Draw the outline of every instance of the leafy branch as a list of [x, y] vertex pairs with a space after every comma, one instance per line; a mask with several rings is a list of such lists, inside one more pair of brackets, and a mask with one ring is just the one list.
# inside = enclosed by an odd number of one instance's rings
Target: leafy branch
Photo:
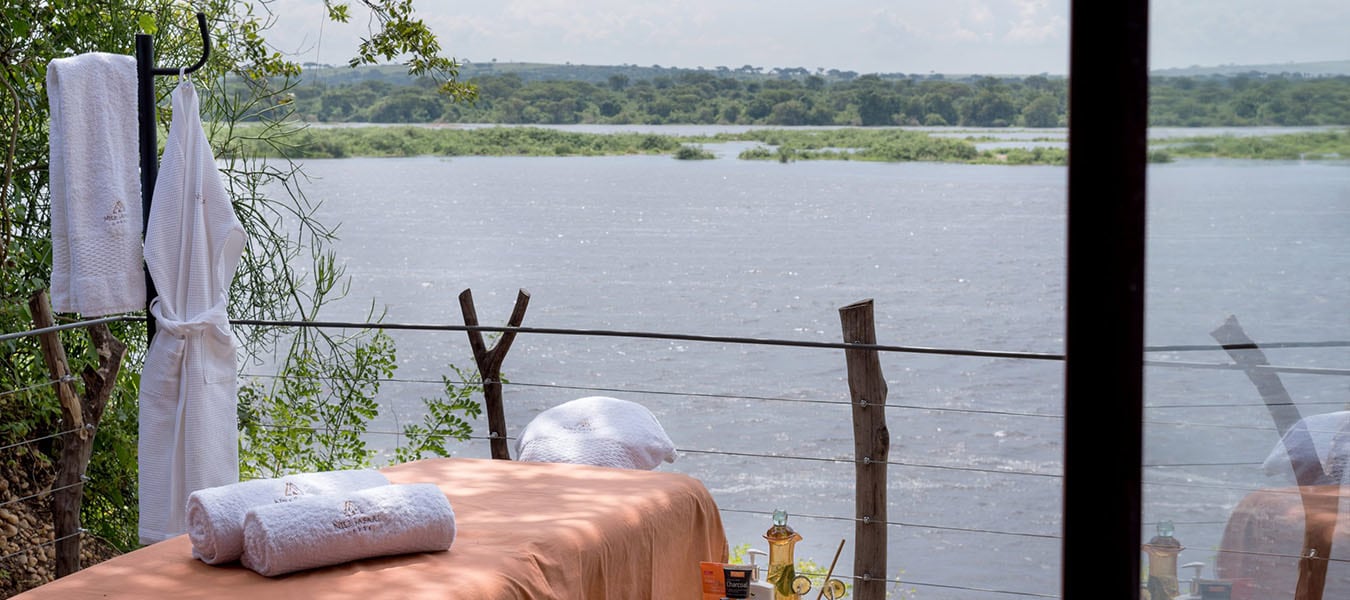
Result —
[[[412, 0], [361, 0], [361, 4], [370, 10], [372, 19], [378, 26], [371, 29], [369, 37], [363, 37], [356, 55], [348, 61], [350, 67], [396, 60], [400, 57], [406, 57], [404, 64], [408, 67], [409, 74], [418, 77], [426, 76], [437, 82], [439, 91], [457, 101], [474, 101], [477, 97], [477, 87], [458, 80], [461, 65], [457, 60], [440, 55], [441, 49], [437, 38], [423, 20], [416, 18]], [[349, 4], [340, 1], [324, 0], [330, 20], [345, 23], [350, 20]]]

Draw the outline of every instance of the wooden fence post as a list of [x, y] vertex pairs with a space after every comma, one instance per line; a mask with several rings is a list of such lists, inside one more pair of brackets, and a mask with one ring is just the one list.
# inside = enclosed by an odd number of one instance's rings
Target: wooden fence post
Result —
[[[509, 449], [506, 438], [506, 429], [500, 377], [501, 365], [515, 337], [515, 332], [503, 332], [493, 348], [487, 349], [480, 331], [467, 331], [469, 340], [483, 385], [486, 411], [488, 418], [491, 455], [493, 459], [510, 460]], [[459, 296], [465, 326], [475, 327], [479, 325], [470, 288], [466, 289]], [[511, 315], [508, 320], [508, 327], [519, 327], [522, 322], [530, 297], [526, 290], [520, 289]]]
[[[52, 513], [56, 543], [56, 563], [55, 576], [59, 578], [80, 570], [80, 511], [84, 490], [81, 484], [92, 450], [94, 433], [113, 390], [127, 347], [112, 335], [106, 324], [99, 324], [88, 328], [98, 356], [98, 367], [85, 367], [81, 374], [85, 389], [84, 398], [78, 397], [69, 381], [70, 369], [57, 331], [47, 332], [39, 336], [39, 345], [55, 386], [65, 422], [78, 432], [64, 436], [57, 477], [53, 485]], [[42, 290], [30, 297], [30, 306], [36, 327], [40, 329], [55, 326], [46, 290]]]
[[[854, 577], [854, 599], [859, 600], [884, 600], [887, 565], [887, 467], [890, 441], [885, 412], [887, 386], [881, 369], [878, 351], [863, 349], [847, 349], [845, 353], [852, 407], [856, 465]], [[840, 308], [844, 343], [876, 345], [876, 338], [872, 300], [868, 299]]]

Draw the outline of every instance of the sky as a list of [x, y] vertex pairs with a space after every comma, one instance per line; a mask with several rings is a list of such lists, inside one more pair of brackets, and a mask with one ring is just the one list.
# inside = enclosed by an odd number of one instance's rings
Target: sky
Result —
[[[530, 62], [605, 65], [629, 64], [692, 68], [742, 65], [891, 73], [1010, 74], [1067, 74], [1069, 0], [416, 0], [416, 10], [438, 36], [446, 55], [475, 62]], [[1290, 63], [1350, 59], [1350, 0], [1157, 0], [1151, 3], [1150, 68]], [[370, 26], [358, 0], [349, 0], [354, 17], [349, 24], [324, 23], [323, 0], [269, 0], [278, 24], [265, 35], [280, 51], [297, 54], [298, 60], [343, 65]]]

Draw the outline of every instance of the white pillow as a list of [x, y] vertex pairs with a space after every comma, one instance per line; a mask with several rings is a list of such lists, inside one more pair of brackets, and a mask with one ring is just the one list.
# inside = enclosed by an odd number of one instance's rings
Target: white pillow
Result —
[[652, 470], [663, 462], [674, 462], [676, 454], [675, 446], [653, 414], [643, 406], [633, 402], [602, 396], [591, 396], [569, 401], [541, 412], [526, 426], [516, 443], [517, 459], [523, 461], [583, 464], [621, 468]]
[[1350, 461], [1350, 410], [1306, 416], [1296, 423], [1274, 447], [1264, 463], [1265, 472], [1271, 476], [1286, 476], [1291, 483], [1297, 483], [1295, 470], [1314, 469], [1321, 463], [1322, 472], [1314, 472], [1315, 484], [1331, 484], [1350, 483], [1350, 469], [1346, 469], [1347, 461]]

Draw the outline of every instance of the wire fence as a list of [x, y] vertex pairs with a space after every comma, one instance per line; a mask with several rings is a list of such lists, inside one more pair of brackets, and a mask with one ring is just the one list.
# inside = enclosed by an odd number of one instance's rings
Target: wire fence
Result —
[[0, 397], [11, 396], [32, 391], [46, 388], [59, 383], [66, 383], [75, 381], [75, 377], [67, 375], [61, 378], [49, 380], [45, 382], [30, 385], [10, 390], [0, 390]]
[[[79, 432], [82, 428], [75, 428], [40, 436], [2, 446], [0, 446], [0, 451], [3, 451], [25, 446], [36, 444], [40, 442], [63, 437], [72, 433]], [[82, 429], [88, 431], [93, 431], [93, 425], [87, 424]]]
[[32, 552], [35, 550], [56, 544], [64, 540], [80, 536], [89, 532], [85, 529], [81, 528], [73, 533], [47, 540], [4, 555], [0, 557], [0, 562], [8, 559]]
[[[283, 327], [316, 327], [342, 329], [387, 329], [409, 331], [450, 331], [610, 337], [842, 350], [868, 350], [880, 352], [977, 358], [1062, 361], [1064, 355], [1052, 353], [847, 343], [612, 330], [379, 323], [234, 320], [235, 325]], [[826, 406], [852, 406], [852, 400], [802, 397], [787, 397], [521, 381], [445, 380], [389, 377], [377, 381], [416, 385], [441, 386], [447, 384], [480, 387], [486, 383], [499, 383], [509, 387], [652, 395], [718, 401], [787, 403]], [[1270, 365], [1255, 367], [1224, 363], [1166, 360], [1145, 360], [1145, 366], [1213, 370], [1261, 370], [1277, 373], [1341, 376], [1350, 375], [1350, 369]], [[876, 462], [901, 468], [1060, 480], [1061, 472], [932, 463], [890, 459]], [[803, 461], [839, 465], [871, 464], [872, 459], [691, 448], [678, 448], [679, 453], [773, 461]], [[1350, 348], [1350, 341], [1286, 342], [1238, 345], [1182, 345], [1146, 347], [1146, 353], [1220, 352], [1245, 349]], [[970, 416], [1065, 420], [1062, 414], [973, 407], [927, 406], [922, 404], [886, 402], [885, 409], [899, 411], [926, 411]], [[991, 536], [1006, 536], [1054, 541], [1063, 539], [1059, 534], [927, 523], [885, 519], [886, 527]], [[1012, 596], [1056, 598], [1054, 594], [895, 578], [882, 580], [896, 585]], [[1275, 431], [1274, 427], [1185, 420], [1148, 420], [1149, 425], [1226, 430]], [[43, 329], [0, 335], [0, 341], [118, 321], [144, 321], [144, 317], [124, 316], [69, 323]], [[1246, 461], [1145, 463], [1142, 468], [1164, 472], [1171, 469], [1254, 467], [1261, 463]], [[1181, 481], [1145, 479], [1146, 486], [1252, 492], [1261, 488]], [[1259, 401], [1203, 404], [1147, 404], [1147, 410], [1265, 408]], [[44, 490], [0, 503], [0, 507], [23, 503], [87, 484], [87, 477], [78, 482]], [[64, 437], [81, 429], [68, 429], [0, 446], [4, 451]], [[69, 376], [0, 392], [1, 397], [49, 389], [55, 384], [76, 380]], [[797, 518], [841, 522], [870, 522], [868, 517], [819, 514], [793, 514]], [[304, 427], [316, 431], [345, 432], [398, 437], [407, 435], [402, 431]], [[41, 542], [0, 557], [5, 560], [83, 533], [82, 529], [65, 537]], [[721, 512], [769, 516], [772, 511], [726, 506]], [[517, 439], [506, 435], [469, 435], [468, 440]], [[276, 378], [275, 374], [243, 372], [241, 377], [257, 379]], [[1237, 553], [1296, 559], [1297, 555], [1233, 551]], [[1210, 526], [1223, 525], [1224, 521], [1188, 521], [1181, 524]], [[856, 581], [875, 577], [835, 573], [838, 578]], [[1338, 403], [1299, 402], [1299, 406], [1324, 406]], [[1331, 557], [1330, 562], [1348, 562]]]
[[60, 491], [85, 485], [88, 481], [87, 477], [82, 476], [81, 481], [61, 486], [46, 489], [36, 493], [21, 497], [9, 500], [0, 504], [0, 508], [22, 503], [31, 500], [48, 496]]

